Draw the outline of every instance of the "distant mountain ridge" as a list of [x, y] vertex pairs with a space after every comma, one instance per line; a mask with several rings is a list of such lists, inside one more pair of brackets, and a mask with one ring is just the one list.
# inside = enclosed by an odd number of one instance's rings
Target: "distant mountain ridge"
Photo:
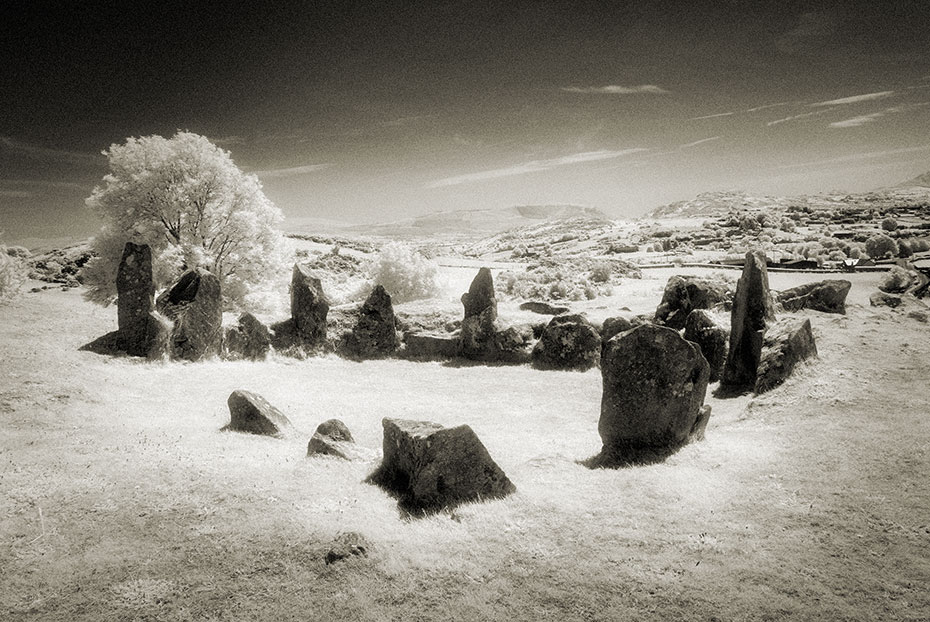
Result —
[[369, 225], [357, 225], [347, 229], [355, 233], [389, 237], [416, 237], [437, 234], [460, 234], [464, 235], [477, 234], [487, 235], [542, 222], [580, 218], [609, 221], [608, 217], [597, 208], [566, 204], [554, 204], [552, 205], [524, 205], [501, 208], [492, 208], [438, 212], [403, 220]]
[[669, 219], [678, 218], [717, 217], [733, 211], [750, 211], [771, 208], [784, 208], [790, 206], [805, 206], [814, 209], [830, 209], [839, 207], [861, 205], [887, 206], [891, 204], [930, 201], [930, 171], [919, 176], [891, 187], [860, 193], [825, 193], [806, 195], [784, 196], [753, 196], [740, 190], [704, 192], [689, 200], [679, 201], [660, 206], [647, 213], [644, 217]]

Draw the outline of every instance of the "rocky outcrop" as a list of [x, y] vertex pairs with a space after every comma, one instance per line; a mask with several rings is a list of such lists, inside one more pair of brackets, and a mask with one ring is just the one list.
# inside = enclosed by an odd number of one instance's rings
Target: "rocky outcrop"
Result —
[[174, 323], [171, 338], [170, 348], [172, 357], [192, 361], [220, 354], [223, 340], [222, 319], [222, 299], [219, 279], [207, 270], [199, 268], [184, 273], [174, 285], [159, 296], [156, 302], [156, 306], [159, 313]]
[[496, 331], [497, 305], [491, 272], [488, 268], [481, 268], [471, 284], [468, 292], [462, 295], [464, 314], [460, 335], [460, 354], [466, 358], [481, 360], [493, 359], [495, 355], [494, 348], [494, 335]]
[[320, 279], [315, 276], [307, 265], [296, 264], [293, 269], [290, 295], [292, 328], [293, 333], [300, 345], [312, 348], [320, 347], [325, 343], [327, 334], [326, 320], [329, 309], [329, 303], [323, 291]]
[[540, 369], [573, 370], [583, 371], [599, 365], [601, 345], [601, 335], [584, 316], [579, 314], [556, 316], [549, 322], [532, 351], [532, 361], [534, 366]]
[[729, 287], [726, 283], [714, 281], [709, 279], [692, 276], [673, 275], [668, 281], [664, 291], [662, 299], [656, 311], [654, 319], [655, 323], [677, 329], [683, 328], [687, 317], [693, 309], [709, 309], [726, 302], [730, 297], [731, 293]]
[[901, 306], [904, 302], [903, 297], [879, 291], [872, 294], [869, 299], [871, 306], [886, 306], [890, 308], [895, 308]]
[[390, 296], [381, 285], [377, 285], [370, 294], [361, 308], [357, 322], [351, 332], [346, 335], [344, 347], [345, 353], [352, 357], [361, 359], [386, 357], [394, 353], [401, 344], [395, 327], [395, 317]]
[[436, 423], [395, 419], [384, 419], [383, 462], [369, 479], [397, 495], [403, 506], [413, 511], [436, 510], [475, 500], [502, 497], [514, 492], [515, 487], [490, 456], [484, 446], [469, 426], [464, 425], [448, 429]]
[[684, 332], [685, 339], [699, 346], [703, 355], [708, 362], [710, 371], [709, 382], [715, 382], [719, 380], [727, 355], [728, 332], [726, 328], [718, 324], [714, 317], [709, 311], [702, 309], [696, 309], [690, 313], [685, 323]]
[[793, 288], [779, 292], [776, 297], [777, 302], [787, 311], [798, 311], [804, 309], [809, 309], [827, 313], [846, 314], [845, 300], [852, 285], [849, 280], [825, 280], [819, 282], [809, 283]]
[[155, 308], [154, 297], [155, 290], [152, 273], [151, 249], [146, 245], [138, 245], [127, 241], [118, 268], [116, 282], [117, 296], [118, 328], [122, 347], [132, 356], [147, 356], [151, 350], [155, 327], [151, 315]]
[[703, 406], [709, 375], [709, 365], [696, 345], [683, 339], [676, 330], [655, 325], [643, 325], [614, 337], [605, 346], [602, 362], [603, 391], [598, 429], [604, 445], [597, 465], [612, 466], [627, 463], [660, 459], [687, 443], [701, 438], [711, 410]]
[[762, 354], [755, 385], [755, 393], [764, 393], [782, 384], [790, 375], [799, 361], [818, 356], [809, 318], [802, 321], [792, 320], [783, 320], [773, 325], [765, 334]]
[[264, 360], [267, 356], [271, 347], [271, 334], [267, 327], [253, 315], [249, 313], [244, 313], [239, 316], [237, 325], [228, 327], [224, 331], [223, 351], [226, 358], [233, 359]]
[[222, 430], [235, 431], [267, 436], [283, 436], [292, 430], [292, 426], [287, 417], [258, 394], [243, 390], [237, 390], [232, 392], [227, 401], [231, 419], [229, 423]]
[[775, 317], [772, 299], [769, 288], [765, 254], [760, 251], [747, 252], [742, 274], [738, 282], [733, 304], [728, 354], [721, 377], [721, 387], [730, 393], [753, 389], [756, 382], [757, 371], [761, 357], [763, 338], [767, 326]]

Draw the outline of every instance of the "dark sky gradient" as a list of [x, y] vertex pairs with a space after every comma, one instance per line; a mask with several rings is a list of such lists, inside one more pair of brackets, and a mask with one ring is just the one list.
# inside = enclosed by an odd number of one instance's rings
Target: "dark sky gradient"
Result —
[[326, 3], [198, 5], [163, 3], [143, 8], [125, 3], [3, 3], [0, 113], [0, 228], [7, 239], [92, 233], [94, 227], [82, 202], [107, 169], [100, 151], [126, 137], [189, 130], [206, 135], [228, 149], [242, 169], [259, 172], [267, 193], [289, 216], [379, 222], [433, 211], [533, 203], [571, 203], [595, 206], [614, 216], [632, 216], [660, 204], [710, 190], [739, 188], [762, 194], [865, 189], [896, 183], [930, 168], [930, 9], [925, 2], [522, 2]]

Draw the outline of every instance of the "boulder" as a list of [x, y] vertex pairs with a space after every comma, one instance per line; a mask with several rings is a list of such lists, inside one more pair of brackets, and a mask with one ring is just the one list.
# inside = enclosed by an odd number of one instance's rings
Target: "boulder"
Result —
[[128, 354], [135, 356], [147, 356], [151, 347], [154, 329], [150, 315], [155, 309], [154, 295], [155, 289], [152, 273], [151, 251], [148, 245], [138, 245], [127, 241], [118, 268], [116, 282], [117, 296], [118, 329], [121, 335], [122, 345]]
[[200, 268], [184, 273], [174, 285], [159, 296], [156, 302], [158, 312], [174, 323], [170, 346], [172, 357], [193, 361], [220, 354], [223, 340], [222, 319], [223, 304], [219, 279], [207, 270]]
[[719, 380], [727, 356], [728, 330], [716, 322], [714, 317], [709, 311], [702, 309], [696, 309], [689, 314], [684, 326], [684, 339], [698, 345], [710, 368], [709, 382], [715, 382]]
[[329, 303], [323, 292], [321, 282], [306, 265], [295, 264], [292, 275], [291, 290], [291, 316], [294, 332], [300, 345], [308, 346], [312, 348], [322, 346], [327, 338], [326, 320], [329, 309]]
[[267, 327], [251, 313], [244, 313], [239, 316], [237, 325], [225, 328], [223, 347], [226, 358], [237, 359], [262, 360], [266, 358], [271, 346], [271, 334]]
[[307, 455], [328, 455], [350, 460], [354, 453], [351, 446], [354, 445], [354, 440], [346, 425], [338, 419], [331, 419], [320, 424], [308, 444]]
[[484, 446], [469, 426], [465, 425], [449, 428], [429, 422], [394, 419], [383, 419], [383, 462], [369, 480], [399, 496], [403, 505], [413, 510], [436, 510], [469, 501], [506, 496], [515, 491], [515, 487], [490, 456]]
[[602, 336], [582, 314], [556, 316], [549, 322], [532, 352], [532, 361], [534, 366], [540, 369], [576, 370], [583, 371], [599, 365]]
[[890, 308], [895, 308], [900, 306], [904, 302], [902, 297], [879, 291], [872, 294], [869, 299], [871, 306], [886, 306]]
[[620, 316], [608, 318], [604, 321], [600, 332], [602, 341], [604, 342], [608, 341], [619, 333], [632, 329], [634, 327], [630, 320]]
[[784, 320], [775, 324], [766, 332], [755, 385], [755, 393], [764, 393], [782, 384], [791, 374], [797, 363], [805, 359], [818, 356], [809, 318], [802, 321], [794, 320]]
[[493, 334], [493, 353], [492, 358], [496, 362], [522, 364], [530, 362], [534, 333], [532, 325], [514, 325], [498, 331]]
[[845, 301], [852, 284], [847, 280], [826, 280], [818, 282], [810, 283], [779, 292], [776, 299], [786, 311], [797, 311], [803, 309], [810, 309], [827, 313], [846, 314]]
[[287, 417], [258, 394], [243, 390], [236, 390], [231, 393], [227, 401], [231, 418], [229, 424], [222, 429], [232, 431], [245, 432], [260, 435], [281, 437], [293, 429]]
[[548, 315], [557, 315], [567, 313], [570, 309], [567, 307], [552, 305], [546, 302], [538, 301], [528, 301], [523, 303], [519, 307], [520, 310], [528, 311], [539, 314]]
[[729, 286], [725, 283], [699, 277], [675, 275], [670, 277], [664, 290], [662, 299], [656, 311], [654, 319], [655, 323], [677, 329], [683, 328], [687, 317], [693, 309], [708, 309], [726, 302], [730, 296]]
[[749, 251], [746, 256], [742, 274], [738, 282], [731, 314], [731, 324], [728, 354], [721, 377], [721, 387], [725, 387], [727, 392], [736, 392], [750, 390], [754, 387], [762, 349], [763, 337], [768, 323], [774, 320], [774, 308], [769, 288], [765, 255], [760, 251]]
[[377, 358], [391, 355], [401, 345], [395, 327], [395, 317], [390, 296], [381, 285], [377, 285], [370, 294], [361, 308], [356, 324], [350, 333], [346, 335], [345, 344], [346, 353], [355, 358]]
[[605, 346], [602, 362], [603, 391], [598, 429], [603, 443], [600, 465], [613, 465], [639, 461], [649, 456], [664, 456], [687, 443], [701, 438], [710, 414], [710, 407], [703, 407], [710, 370], [707, 362], [696, 345], [686, 340], [675, 330], [657, 325], [643, 325], [613, 337]]
[[461, 299], [464, 307], [464, 317], [462, 323], [460, 335], [460, 352], [462, 356], [472, 359], [484, 360], [494, 357], [493, 337], [496, 331], [497, 305], [494, 289], [492, 276], [488, 268], [481, 268], [471, 284], [468, 292], [464, 294]]
[[458, 354], [460, 345], [460, 338], [456, 335], [420, 333], [408, 333], [403, 336], [405, 346], [401, 354], [404, 358], [422, 360], [443, 360], [455, 358]]

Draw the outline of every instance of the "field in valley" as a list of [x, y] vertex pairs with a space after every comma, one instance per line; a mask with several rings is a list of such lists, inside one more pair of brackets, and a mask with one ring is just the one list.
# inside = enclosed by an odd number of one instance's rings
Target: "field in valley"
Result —
[[[705, 441], [686, 447], [663, 464], [616, 470], [589, 470], [578, 463], [599, 451], [600, 372], [539, 372], [527, 366], [466, 366], [393, 360], [355, 363], [330, 355], [300, 361], [274, 357], [266, 362], [152, 363], [79, 351], [80, 346], [116, 327], [116, 309], [91, 306], [77, 290], [30, 293], [0, 310], [0, 577], [0, 618], [7, 620], [545, 620], [930, 620], [930, 480], [930, 422], [926, 391], [930, 357], [929, 326], [898, 311], [867, 306], [879, 275], [855, 275], [847, 317], [803, 311], [812, 321], [821, 358], [802, 366], [786, 384], [764, 396], [706, 400], [714, 407]], [[469, 423], [519, 490], [513, 496], [416, 519], [404, 515], [389, 495], [363, 481], [379, 462], [382, 417], [425, 419], [449, 425]], [[287, 414], [302, 434], [285, 440], [219, 432], [229, 418], [225, 398], [236, 388], [255, 390]], [[319, 421], [342, 418], [371, 458], [354, 462], [305, 457], [307, 440]], [[610, 297], [583, 303], [593, 316], [627, 305], [634, 313], [654, 309], [670, 271], [646, 270], [642, 280], [625, 280]], [[369, 541], [368, 555], [328, 565], [323, 560], [335, 536], [356, 531]], [[786, 280], [815, 280], [823, 275], [769, 275], [776, 289]], [[449, 282], [461, 291], [461, 275], [448, 268]], [[502, 318], [516, 311], [502, 304]]]

